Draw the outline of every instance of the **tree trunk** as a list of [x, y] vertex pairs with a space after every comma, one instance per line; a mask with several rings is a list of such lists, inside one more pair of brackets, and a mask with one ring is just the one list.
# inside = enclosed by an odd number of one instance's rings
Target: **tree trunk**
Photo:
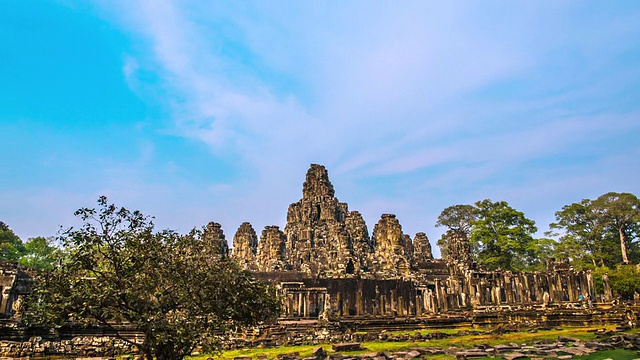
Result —
[[629, 264], [629, 261], [627, 252], [627, 248], [626, 239], [627, 241], [626, 235], [624, 232], [624, 228], [622, 227], [618, 227], [620, 239], [621, 247], [622, 259], [624, 264]]
[[184, 358], [184, 355], [181, 355], [175, 347], [173, 342], [169, 342], [162, 344], [156, 344], [155, 355], [156, 360], [180, 360]]
[[144, 352], [144, 356], [146, 360], [153, 360], [153, 354], [151, 350], [152, 349], [146, 349]]

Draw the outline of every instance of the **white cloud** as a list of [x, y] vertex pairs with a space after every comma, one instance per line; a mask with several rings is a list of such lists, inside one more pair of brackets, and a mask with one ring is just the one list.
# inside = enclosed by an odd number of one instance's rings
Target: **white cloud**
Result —
[[[156, 72], [174, 99], [172, 116], [177, 134], [209, 145], [216, 156], [239, 163], [249, 177], [235, 184], [212, 184], [210, 189], [224, 193], [224, 204], [238, 214], [265, 222], [282, 224], [287, 203], [297, 200], [305, 169], [312, 162], [324, 163], [338, 179], [349, 179], [347, 185], [358, 193], [351, 196], [371, 212], [385, 212], [384, 206], [417, 214], [411, 216], [412, 229], [434, 221], [445, 200], [437, 199], [437, 209], [425, 208], [440, 187], [480, 200], [482, 190], [514, 194], [524, 185], [497, 181], [530, 161], [575, 154], [594, 141], [604, 147], [622, 131], [637, 131], [637, 113], [615, 114], [599, 103], [624, 87], [625, 77], [638, 80], [637, 68], [604, 74], [603, 69], [626, 47], [613, 44], [608, 54], [599, 47], [625, 34], [638, 32], [638, 25], [619, 25], [614, 18], [597, 18], [594, 24], [580, 23], [574, 5], [466, 3], [417, 3], [400, 5], [388, 3], [294, 4], [263, 3], [193, 4], [165, 0], [125, 4], [112, 12], [138, 40], [141, 51], [128, 53], [123, 71], [132, 79], [141, 68]], [[397, 175], [413, 178], [407, 181], [425, 193], [391, 200], [388, 195], [371, 193], [367, 186], [354, 186], [366, 179], [387, 181], [388, 193], [400, 192], [403, 182], [383, 178]], [[551, 186], [530, 167], [523, 176], [532, 179], [526, 186], [561, 191], [562, 186]], [[445, 165], [451, 170], [420, 177], [419, 172]], [[576, 168], [576, 174], [595, 176], [586, 166]], [[240, 216], [221, 215], [238, 225]], [[378, 218], [367, 218], [370, 228]], [[498, 182], [499, 190], [485, 183]]]

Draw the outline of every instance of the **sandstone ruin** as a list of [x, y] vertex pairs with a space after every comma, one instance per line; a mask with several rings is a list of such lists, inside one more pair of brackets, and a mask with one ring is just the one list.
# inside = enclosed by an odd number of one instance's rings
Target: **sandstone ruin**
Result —
[[[455, 233], [449, 233], [444, 259], [434, 259], [430, 242], [423, 231], [413, 237], [403, 232], [399, 219], [394, 214], [382, 214], [370, 234], [362, 215], [337, 198], [325, 167], [313, 164], [307, 172], [301, 199], [289, 206], [284, 230], [274, 225], [265, 227], [259, 236], [250, 223], [245, 222], [236, 230], [230, 250], [220, 223], [211, 222], [202, 229], [202, 237], [212, 253], [233, 257], [257, 278], [271, 283], [278, 289], [283, 301], [279, 323], [252, 330], [252, 335], [244, 333], [230, 340], [226, 347], [296, 345], [383, 339], [380, 330], [454, 327], [513, 326], [520, 329], [524, 326], [573, 326], [627, 322], [635, 324], [637, 308], [606, 303], [593, 306], [584, 299], [597, 299], [591, 273], [573, 270], [566, 261], [549, 261], [547, 270], [542, 272], [486, 271], [473, 262], [469, 240]], [[26, 270], [16, 264], [2, 263], [0, 267], [0, 284], [2, 291], [0, 306], [0, 356], [17, 356], [70, 354], [93, 356], [136, 352], [117, 340], [105, 329], [63, 327], [55, 334], [17, 326], [21, 297], [29, 293], [32, 281]], [[611, 292], [605, 279], [604, 301], [611, 301]], [[133, 331], [130, 338], [137, 339]]]
[[550, 261], [546, 272], [515, 273], [506, 271], [485, 271], [473, 263], [468, 240], [454, 233], [449, 234], [449, 245], [444, 259], [434, 259], [429, 240], [424, 232], [417, 233], [413, 239], [404, 233], [397, 216], [384, 213], [374, 227], [370, 237], [365, 221], [358, 211], [350, 211], [347, 204], [339, 201], [324, 166], [312, 164], [306, 175], [301, 199], [289, 206], [286, 225], [283, 232], [276, 226], [267, 226], [256, 245], [255, 231], [249, 223], [242, 224], [234, 237], [234, 247], [230, 253], [259, 278], [275, 283], [286, 301], [281, 317], [293, 319], [316, 319], [361, 317], [416, 317], [462, 310], [541, 309], [552, 307], [581, 307], [580, 299], [595, 298], [592, 273], [575, 271], [565, 262]]
[[[371, 235], [361, 214], [348, 208], [347, 204], [339, 201], [324, 166], [312, 164], [306, 175], [301, 199], [289, 206], [286, 225], [283, 230], [276, 226], [266, 226], [259, 237], [251, 224], [245, 221], [237, 230], [230, 250], [220, 223], [211, 222], [203, 228], [202, 237], [212, 252], [233, 257], [258, 278], [273, 283], [284, 298], [281, 319], [340, 319], [373, 317], [416, 318], [447, 313], [470, 311], [474, 313], [524, 309], [534, 312], [552, 308], [582, 308], [584, 298], [596, 299], [591, 272], [575, 272], [567, 262], [550, 261], [546, 272], [485, 271], [473, 262], [468, 239], [451, 232], [444, 259], [434, 259], [429, 240], [423, 231], [412, 237], [403, 232], [399, 219], [394, 214], [382, 214]], [[20, 268], [7, 264], [0, 272], [2, 295], [0, 311], [6, 319], [15, 316], [16, 302], [29, 291], [30, 279]]]

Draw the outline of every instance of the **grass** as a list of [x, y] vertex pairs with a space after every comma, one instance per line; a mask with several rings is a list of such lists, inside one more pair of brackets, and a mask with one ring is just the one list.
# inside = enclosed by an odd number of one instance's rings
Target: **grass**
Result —
[[[410, 341], [400, 342], [380, 341], [364, 342], [360, 344], [365, 350], [344, 353], [348, 355], [386, 351], [390, 352], [407, 350], [418, 347], [437, 348], [446, 348], [450, 347], [463, 348], [471, 348], [481, 344], [486, 344], [490, 346], [501, 344], [515, 343], [520, 344], [544, 340], [557, 340], [558, 336], [567, 336], [587, 340], [596, 339], [593, 330], [604, 328], [600, 327], [591, 327], [571, 328], [556, 330], [542, 330], [535, 332], [521, 332], [498, 334], [483, 333], [478, 335], [467, 335], [435, 340], [420, 341], [416, 342]], [[314, 348], [321, 347], [329, 354], [334, 353], [330, 344], [319, 344], [316, 345], [288, 346], [276, 348], [255, 348], [241, 349], [223, 352], [219, 355], [221, 359], [232, 359], [238, 356], [249, 356], [255, 358], [259, 356], [265, 356], [269, 359], [275, 359], [278, 355], [287, 353], [298, 352], [301, 357], [310, 357]], [[637, 358], [637, 351], [616, 350], [614, 351], [602, 352], [585, 357], [575, 357], [575, 359], [598, 360], [610, 358], [620, 360]], [[438, 331], [453, 333], [463, 330], [478, 330], [466, 328], [444, 329]], [[399, 331], [388, 334], [399, 335], [414, 335], [416, 331]], [[443, 355], [428, 357], [437, 360], [454, 359], [454, 357]], [[191, 358], [195, 360], [204, 360], [212, 355], [202, 355]], [[425, 329], [417, 332], [433, 332], [439, 330]], [[612, 329], [614, 325], [605, 328]], [[613, 355], [607, 356], [608, 352]]]
[[603, 351], [596, 353], [584, 356], [577, 356], [573, 359], [588, 360], [602, 360], [606, 359], [625, 360], [630, 360], [638, 358], [638, 352], [633, 350], [618, 349], [612, 350]]
[[[603, 360], [607, 359], [618, 360], [631, 360], [638, 359], [638, 352], [633, 350], [618, 349], [614, 350], [599, 351], [599, 352], [587, 355], [573, 357], [573, 360]], [[485, 358], [478, 358], [474, 360], [495, 360], [500, 359], [495, 357], [487, 357]], [[454, 357], [446, 356], [438, 359], [444, 359], [448, 360], [450, 359], [454, 359]], [[429, 357], [429, 360], [437, 358]]]

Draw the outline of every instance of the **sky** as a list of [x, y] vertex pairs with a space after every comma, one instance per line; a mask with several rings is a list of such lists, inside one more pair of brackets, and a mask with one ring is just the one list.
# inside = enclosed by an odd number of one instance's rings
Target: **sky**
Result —
[[4, 0], [0, 4], [0, 216], [23, 240], [37, 236], [55, 236], [60, 229], [79, 224], [72, 212], [81, 207], [95, 207], [98, 196], [106, 195], [111, 202], [155, 216], [156, 226], [185, 232], [213, 221], [221, 223], [229, 243], [241, 222], [250, 221], [258, 232], [268, 225], [285, 226], [287, 206], [301, 198], [304, 176], [311, 162], [326, 165], [338, 198], [363, 214], [370, 232], [382, 213], [395, 213], [407, 234], [425, 231], [434, 245], [444, 230], [434, 225], [445, 207], [484, 199], [503, 200], [537, 222], [540, 237], [562, 206], [611, 191], [640, 193], [640, 1], [446, 1], [144, 1]]

